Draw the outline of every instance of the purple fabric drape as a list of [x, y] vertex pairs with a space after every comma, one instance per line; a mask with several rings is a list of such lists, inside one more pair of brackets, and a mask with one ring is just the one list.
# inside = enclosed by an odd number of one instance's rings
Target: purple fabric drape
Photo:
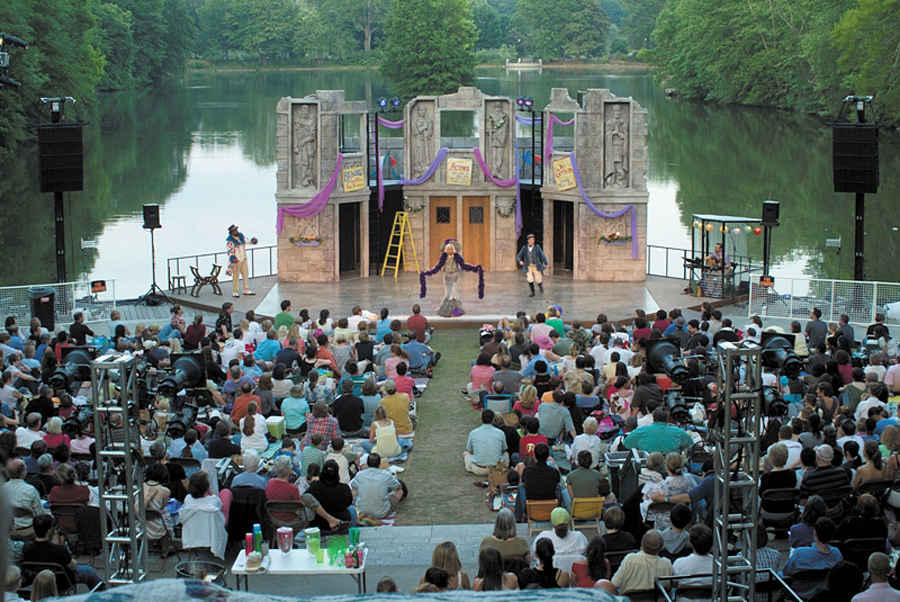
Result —
[[404, 120], [395, 121], [391, 121], [384, 118], [379, 115], [377, 118], [379, 124], [391, 129], [398, 129], [402, 128], [404, 124]]
[[[426, 171], [420, 178], [412, 179], [401, 179], [399, 183], [404, 186], [413, 185], [419, 185], [424, 183], [432, 177], [449, 152], [449, 148], [443, 147], [438, 150], [433, 162]], [[384, 196], [384, 187], [382, 174], [380, 168], [380, 161], [377, 171], [377, 182], [379, 206], [379, 211], [382, 208]]]
[[577, 164], [574, 151], [569, 155], [572, 163], [574, 175], [578, 189], [583, 199], [591, 211], [597, 216], [608, 219], [619, 217], [630, 212], [630, 231], [632, 246], [632, 259], [639, 259], [638, 237], [637, 236], [636, 211], [634, 205], [627, 205], [620, 211], [612, 213], [605, 213], [597, 208], [591, 201], [585, 190], [579, 168]]
[[[492, 175], [486, 165], [482, 155], [478, 148], [473, 148], [472, 151], [479, 166], [486, 177], [494, 184], [500, 187], [508, 187], [518, 183], [518, 176], [507, 180], [499, 180]], [[519, 172], [516, 169], [516, 174]]]
[[277, 214], [277, 232], [279, 233], [283, 230], [285, 213], [298, 218], [309, 218], [315, 216], [321, 212], [327, 204], [334, 189], [337, 183], [338, 177], [341, 171], [343, 156], [339, 153], [335, 168], [327, 184], [314, 196], [306, 203], [297, 205], [283, 206], [278, 207]]
[[[458, 266], [465, 271], [476, 272], [478, 276], [478, 299], [484, 298], [484, 273], [482, 265], [467, 264], [460, 254], [454, 254], [454, 260]], [[439, 272], [445, 265], [447, 258], [447, 253], [442, 253], [438, 261], [432, 269], [425, 271], [419, 272], [420, 288], [420, 298], [424, 298], [427, 293], [426, 277], [429, 277]], [[447, 239], [445, 243], [452, 239]]]
[[575, 122], [575, 117], [566, 122], [562, 121], [553, 114], [549, 114], [547, 131], [544, 148], [544, 167], [551, 165], [554, 135], [554, 124], [565, 126], [573, 125]]

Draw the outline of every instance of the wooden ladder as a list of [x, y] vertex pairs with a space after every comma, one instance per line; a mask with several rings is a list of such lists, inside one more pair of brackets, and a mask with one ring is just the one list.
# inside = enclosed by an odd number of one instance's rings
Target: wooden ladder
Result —
[[394, 269], [394, 279], [397, 279], [400, 261], [402, 255], [404, 267], [407, 267], [407, 254], [403, 251], [405, 242], [411, 247], [412, 255], [415, 266], [416, 272], [420, 271], [413, 237], [409, 220], [408, 212], [402, 211], [397, 211], [395, 215], [389, 242], [380, 275], [383, 277], [386, 269]]

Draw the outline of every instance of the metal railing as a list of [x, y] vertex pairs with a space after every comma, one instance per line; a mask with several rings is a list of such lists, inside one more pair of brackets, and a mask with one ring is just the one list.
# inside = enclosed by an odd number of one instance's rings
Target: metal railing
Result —
[[92, 289], [91, 282], [86, 280], [61, 283], [54, 283], [23, 285], [0, 287], [0, 317], [14, 316], [19, 324], [20, 334], [28, 336], [28, 324], [32, 317], [32, 293], [42, 298], [49, 297], [52, 290], [54, 319], [56, 324], [68, 324], [72, 321], [74, 312], [79, 311], [84, 313], [85, 321], [108, 320], [110, 311], [117, 307], [116, 285], [115, 280], [105, 280], [106, 290]]
[[[220, 281], [229, 281], [233, 278], [225, 273], [228, 267], [228, 253], [224, 251], [167, 258], [167, 287], [171, 290], [173, 286], [173, 276], [184, 276], [188, 289], [193, 283], [193, 278], [189, 267], [194, 266], [201, 276], [208, 276], [215, 266], [220, 266], [221, 270], [219, 278]], [[247, 247], [249, 278], [277, 275], [277, 245]]]
[[800, 278], [776, 278], [774, 287], [762, 287], [757, 283], [751, 283], [748, 302], [748, 316], [757, 315], [763, 317], [807, 321], [813, 308], [818, 308], [822, 313], [821, 320], [828, 322], [837, 322], [841, 314], [847, 314], [850, 324], [866, 326], [874, 322], [876, 313], [884, 313], [888, 324], [900, 324], [900, 283], [890, 282]]
[[[690, 279], [691, 261], [698, 262], [694, 267], [701, 266], [704, 258], [701, 252], [683, 248], [678, 248], [656, 245], [647, 245], [646, 250], [647, 263], [646, 270], [647, 275], [687, 280]], [[760, 268], [762, 263], [755, 263], [750, 256], [737, 255], [728, 257], [734, 267], [734, 273], [742, 274]]]

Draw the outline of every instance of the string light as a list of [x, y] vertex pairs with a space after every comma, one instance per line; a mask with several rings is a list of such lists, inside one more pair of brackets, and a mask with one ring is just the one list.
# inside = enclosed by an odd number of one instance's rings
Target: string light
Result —
[[753, 232], [755, 235], [759, 235], [762, 233], [762, 229], [760, 226], [757, 226], [753, 227]]
[[712, 231], [713, 229], [713, 224], [709, 223], [707, 225], [706, 223], [705, 229], [708, 231]]

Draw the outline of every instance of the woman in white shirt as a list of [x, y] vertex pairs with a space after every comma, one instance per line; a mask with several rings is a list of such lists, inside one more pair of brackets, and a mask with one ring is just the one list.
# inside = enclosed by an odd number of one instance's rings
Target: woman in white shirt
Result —
[[268, 430], [265, 418], [259, 413], [256, 403], [252, 402], [247, 406], [247, 416], [241, 419], [240, 426], [242, 435], [241, 440], [241, 450], [243, 452], [249, 449], [253, 449], [261, 453], [268, 448], [268, 441], [266, 437]]
[[260, 324], [256, 319], [253, 309], [246, 312], [245, 317], [249, 325], [248, 330], [252, 341], [254, 345], [257, 344], [266, 338], [266, 334], [263, 330]]
[[597, 466], [599, 461], [605, 452], [605, 446], [603, 441], [597, 436], [598, 426], [597, 420], [594, 417], [590, 416], [583, 421], [583, 433], [575, 437], [571, 446], [569, 455], [574, 467], [577, 463], [578, 454], [582, 451], [590, 451], [592, 458], [591, 468]]
[[190, 477], [188, 488], [189, 492], [179, 513], [179, 520], [182, 525], [182, 543], [183, 549], [199, 548], [209, 548], [213, 555], [220, 558], [224, 558], [227, 541], [227, 535], [225, 527], [225, 518], [221, 499], [209, 491], [209, 479], [205, 471], [199, 471]]

